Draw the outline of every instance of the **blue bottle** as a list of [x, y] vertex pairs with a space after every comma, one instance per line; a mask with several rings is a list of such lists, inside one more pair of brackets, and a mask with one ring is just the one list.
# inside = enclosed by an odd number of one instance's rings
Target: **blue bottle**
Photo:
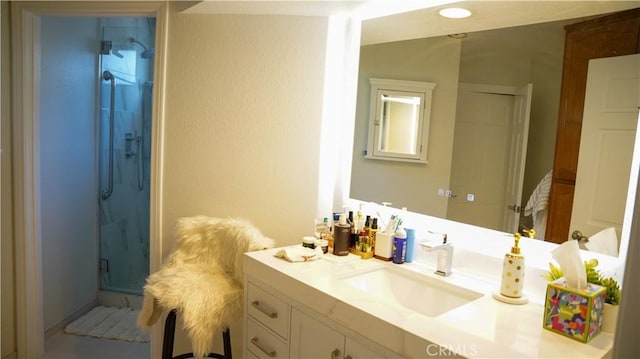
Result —
[[405, 262], [409, 263], [413, 261], [414, 257], [415, 241], [415, 229], [411, 229], [407, 228], [405, 229], [406, 235], [406, 239]]
[[393, 257], [392, 261], [396, 264], [401, 264], [405, 262], [407, 237], [405, 230], [403, 228], [399, 228], [396, 232], [394, 236], [393, 243]]

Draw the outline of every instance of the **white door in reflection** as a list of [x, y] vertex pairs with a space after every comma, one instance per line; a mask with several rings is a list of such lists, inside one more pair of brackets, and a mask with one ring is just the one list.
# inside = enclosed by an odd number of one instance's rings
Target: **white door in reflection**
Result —
[[531, 84], [520, 88], [495, 87], [488, 85], [469, 85], [461, 84], [458, 95], [450, 187], [453, 193], [448, 205], [447, 219], [506, 232], [514, 232], [518, 229], [528, 131], [531, 90]]
[[619, 239], [624, 215], [640, 102], [640, 55], [623, 56], [590, 60], [588, 69], [581, 137], [573, 205], [569, 235], [576, 230], [589, 237], [607, 227], [615, 227]]

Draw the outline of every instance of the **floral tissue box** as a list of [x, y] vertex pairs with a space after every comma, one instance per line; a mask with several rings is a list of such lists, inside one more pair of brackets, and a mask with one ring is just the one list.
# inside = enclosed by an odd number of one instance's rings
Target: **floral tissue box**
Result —
[[606, 293], [606, 289], [601, 286], [593, 284], [588, 284], [586, 289], [580, 290], [567, 287], [564, 278], [560, 278], [548, 284], [545, 300], [545, 306], [543, 326], [546, 329], [585, 343], [589, 341], [599, 334], [602, 326], [603, 310], [605, 302]]

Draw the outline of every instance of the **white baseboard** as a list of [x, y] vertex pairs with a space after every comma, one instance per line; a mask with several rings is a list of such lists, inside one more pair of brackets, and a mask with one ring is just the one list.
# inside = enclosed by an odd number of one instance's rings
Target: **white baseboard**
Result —
[[92, 309], [98, 304], [98, 300], [94, 300], [89, 303], [71, 314], [58, 323], [54, 325], [50, 328], [46, 329], [44, 337], [46, 341], [47, 340], [56, 334], [64, 330], [66, 326], [88, 312]]

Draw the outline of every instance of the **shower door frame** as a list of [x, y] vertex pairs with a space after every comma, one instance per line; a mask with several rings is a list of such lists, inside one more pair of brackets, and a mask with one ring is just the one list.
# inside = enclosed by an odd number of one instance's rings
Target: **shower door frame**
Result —
[[[19, 358], [41, 357], [44, 352], [44, 337], [42, 295], [42, 263], [39, 202], [40, 198], [39, 149], [39, 118], [40, 18], [46, 16], [125, 17], [149, 16], [156, 18], [156, 54], [153, 77], [158, 90], [154, 91], [151, 129], [152, 133], [150, 184], [150, 246], [149, 263], [151, 272], [160, 267], [162, 260], [162, 243], [158, 239], [162, 229], [162, 159], [165, 88], [167, 34], [169, 6], [168, 2], [37, 2], [13, 2], [11, 6], [13, 47], [12, 54], [13, 77], [12, 112], [14, 163], [13, 168], [15, 268], [16, 349]], [[153, 343], [161, 341], [161, 328], [157, 327], [151, 332], [151, 357], [160, 357], [159, 351]]]

